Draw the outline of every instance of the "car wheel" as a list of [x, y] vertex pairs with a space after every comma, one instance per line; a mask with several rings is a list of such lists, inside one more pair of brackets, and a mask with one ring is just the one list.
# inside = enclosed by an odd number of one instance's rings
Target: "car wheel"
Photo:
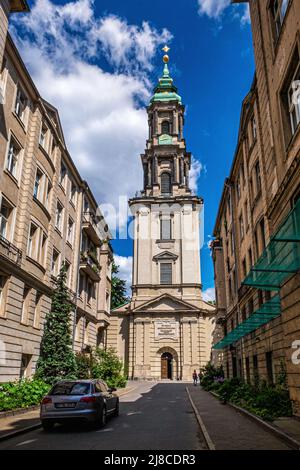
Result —
[[99, 419], [99, 423], [100, 427], [104, 427], [106, 425], [107, 421], [107, 411], [105, 406], [103, 406], [100, 413]]
[[114, 412], [114, 416], [119, 416], [119, 399], [116, 404], [116, 406]]
[[51, 421], [46, 420], [42, 420], [42, 426], [43, 430], [47, 432], [51, 431], [54, 427], [54, 425], [55, 423]]

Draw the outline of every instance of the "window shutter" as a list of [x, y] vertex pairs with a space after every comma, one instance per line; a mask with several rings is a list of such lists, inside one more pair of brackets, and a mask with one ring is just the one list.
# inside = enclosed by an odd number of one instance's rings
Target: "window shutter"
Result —
[[168, 193], [168, 195], [171, 191], [171, 178], [169, 174], [167, 173], [162, 173], [161, 178], [161, 193]]
[[163, 240], [167, 240], [171, 239], [171, 219], [161, 219], [161, 239]]
[[160, 278], [161, 284], [172, 284], [172, 263], [161, 263], [160, 266]]
[[168, 121], [163, 121], [162, 124], [162, 134], [170, 134], [170, 125]]

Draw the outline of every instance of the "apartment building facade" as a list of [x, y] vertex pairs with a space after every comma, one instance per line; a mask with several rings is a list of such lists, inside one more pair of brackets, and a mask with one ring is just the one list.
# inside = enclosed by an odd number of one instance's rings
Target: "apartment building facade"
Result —
[[253, 37], [256, 71], [250, 92], [243, 101], [237, 146], [229, 176], [225, 182], [214, 231], [215, 240], [212, 245], [217, 301], [217, 327], [223, 338], [216, 341], [214, 351], [219, 353], [215, 359], [223, 364], [226, 376], [242, 376], [248, 383], [260, 379], [275, 384], [286, 372], [288, 386], [295, 414], [300, 415], [300, 367], [297, 363], [297, 343], [300, 339], [300, 225], [300, 92], [300, 3], [296, 0], [249, 0]]
[[[72, 326], [74, 350], [78, 351], [90, 346], [105, 346], [105, 333], [108, 323], [110, 301], [112, 252], [109, 244], [110, 232], [88, 185], [81, 177], [67, 149], [57, 110], [40, 96], [10, 36], [6, 33], [5, 46], [2, 50], [0, 79], [2, 96], [0, 107], [0, 382], [29, 376], [33, 373], [38, 356], [45, 317], [51, 306], [51, 294], [55, 285], [55, 279], [63, 262], [67, 270], [67, 283], [73, 308], [72, 317]], [[1, 42], [4, 37], [3, 5], [12, 4], [16, 6], [17, 2], [1, 2]]]

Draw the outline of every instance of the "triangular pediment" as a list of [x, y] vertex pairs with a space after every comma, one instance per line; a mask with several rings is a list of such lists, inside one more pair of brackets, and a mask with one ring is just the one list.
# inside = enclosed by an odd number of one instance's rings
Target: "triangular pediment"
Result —
[[159, 261], [166, 260], [170, 260], [174, 261], [179, 257], [173, 253], [172, 253], [168, 251], [165, 251], [159, 254], [154, 256], [153, 259], [153, 260], [157, 262]]
[[177, 298], [169, 294], [162, 294], [162, 295], [151, 300], [146, 302], [132, 310], [134, 312], [146, 312], [144, 311], [151, 312], [172, 312], [176, 311], [181, 312], [185, 311], [186, 312], [190, 311], [197, 312], [200, 310], [193, 305], [187, 302]]

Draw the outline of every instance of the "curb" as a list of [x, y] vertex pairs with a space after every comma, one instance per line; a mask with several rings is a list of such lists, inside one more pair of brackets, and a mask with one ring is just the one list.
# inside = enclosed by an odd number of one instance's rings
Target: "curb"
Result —
[[209, 450], [216, 450], [215, 446], [211, 439], [205, 426], [197, 409], [191, 397], [188, 387], [186, 386], [185, 388], [190, 402], [194, 412], [200, 428], [204, 437], [207, 446]]
[[38, 404], [39, 405], [34, 405], [29, 407], [23, 408], [19, 408], [15, 410], [7, 411], [0, 412], [0, 424], [2, 418], [8, 418], [6, 417], [17, 415], [26, 413], [30, 411], [38, 410], [40, 405]]
[[[295, 439], [288, 434], [276, 427], [268, 423], [252, 413], [230, 402], [226, 402], [226, 406], [227, 405], [238, 411], [270, 432], [288, 444], [296, 450], [300, 450], [300, 442]], [[221, 398], [214, 392], [210, 391], [209, 393], [219, 400]]]
[[0, 442], [13, 438], [31, 431], [41, 428], [41, 424], [40, 423], [18, 430], [14, 431], [0, 436]]
[[135, 389], [137, 387], [131, 387], [127, 389], [125, 389], [119, 393], [118, 392], [118, 397], [120, 397], [127, 394], [128, 393]]

